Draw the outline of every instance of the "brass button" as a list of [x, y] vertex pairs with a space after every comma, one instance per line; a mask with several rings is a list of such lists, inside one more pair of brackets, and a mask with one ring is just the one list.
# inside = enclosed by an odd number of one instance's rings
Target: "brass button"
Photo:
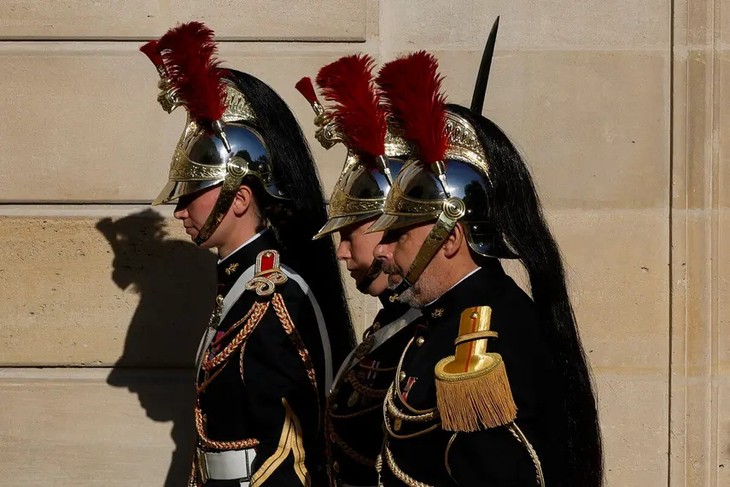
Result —
[[404, 381], [405, 380], [407, 376], [405, 371], [401, 371], [399, 375], [399, 379], [400, 381]]
[[416, 340], [416, 344], [418, 347], [422, 346], [425, 342], [425, 338], [423, 336], [419, 336]]
[[353, 391], [349, 397], [347, 403], [348, 407], [353, 407], [358, 404], [360, 397], [359, 393], [357, 391]]
[[374, 322], [372, 326], [372, 330], [374, 331], [378, 331], [379, 330], [381, 326], [379, 322]]

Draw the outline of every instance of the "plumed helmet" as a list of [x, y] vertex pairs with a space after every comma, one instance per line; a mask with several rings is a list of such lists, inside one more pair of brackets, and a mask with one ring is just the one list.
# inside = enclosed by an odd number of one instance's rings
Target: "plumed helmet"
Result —
[[443, 157], [440, 162], [443, 168], [443, 177], [439, 177], [439, 172], [416, 157], [411, 157], [394, 180], [393, 187], [385, 202], [382, 216], [369, 228], [370, 232], [396, 229], [419, 224], [438, 221], [442, 213], [462, 222], [468, 244], [475, 253], [486, 257], [509, 258], [515, 256], [506, 244], [502, 236], [495, 230], [493, 210], [489, 204], [489, 195], [491, 188], [488, 159], [474, 129], [466, 120], [450, 110], [444, 109], [444, 133], [446, 145]]
[[275, 198], [285, 199], [287, 196], [275, 179], [269, 151], [257, 127], [257, 118], [245, 95], [236, 85], [236, 72], [222, 68], [216, 57], [217, 47], [213, 39], [213, 31], [200, 22], [189, 22], [172, 29], [159, 39], [148, 42], [141, 49], [155, 65], [160, 76], [158, 101], [168, 113], [180, 106], [187, 108], [187, 120], [171, 162], [168, 182], [152, 204], [166, 203], [207, 188], [222, 184], [222, 190], [214, 208], [195, 241], [199, 244], [204, 242], [215, 230], [227, 211], [244, 177], [250, 176], [258, 179], [268, 194]]
[[321, 68], [316, 79], [325, 99], [334, 105], [326, 110], [317, 99], [313, 84], [309, 78], [304, 78], [297, 83], [297, 87], [310, 103], [315, 111], [316, 137], [327, 150], [338, 143], [342, 143], [348, 148], [344, 166], [330, 198], [328, 209], [328, 220], [314, 238], [319, 238], [355, 223], [375, 217], [382, 213], [384, 203], [393, 181], [393, 174], [397, 174], [411, 150], [410, 144], [406, 141], [395, 127], [388, 123], [388, 115], [380, 100], [380, 96], [372, 78], [373, 59], [367, 55], [353, 55], [343, 57]]
[[[440, 234], [445, 238], [457, 222], [462, 222], [469, 247], [480, 256], [504, 258], [515, 256], [496, 229], [488, 196], [491, 190], [489, 161], [473, 126], [464, 118], [447, 108], [441, 88], [441, 80], [436, 59], [430, 54], [421, 51], [386, 64], [381, 70], [377, 80], [384, 94], [391, 111], [402, 125], [406, 137], [414, 143], [414, 151], [395, 181], [394, 186], [385, 202], [383, 215], [370, 227], [369, 231], [391, 230], [428, 222], [436, 222], [442, 226]], [[434, 250], [442, 240], [437, 238], [434, 242]]]
[[[254, 127], [255, 119], [252, 113], [245, 109], [240, 111], [235, 109], [233, 103], [238, 102], [240, 107], [245, 107], [245, 96], [226, 80], [227, 108], [222, 117], [224, 123], [221, 134], [212, 133], [188, 115], [185, 128], [175, 149], [170, 168], [168, 182], [154, 201], [153, 205], [171, 202], [183, 196], [223, 183], [230, 172], [237, 177], [249, 175], [257, 177], [270, 195], [279, 198], [286, 198], [285, 194], [274, 179], [269, 153], [259, 133]], [[228, 141], [228, 148], [224, 142]]]

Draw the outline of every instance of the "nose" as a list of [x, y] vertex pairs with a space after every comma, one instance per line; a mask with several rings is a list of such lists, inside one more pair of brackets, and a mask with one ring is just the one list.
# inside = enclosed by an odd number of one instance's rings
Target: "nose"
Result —
[[185, 219], [188, 215], [187, 208], [187, 204], [185, 204], [182, 200], [178, 200], [178, 202], [175, 208], [173, 215], [175, 219], [181, 220]]
[[378, 260], [382, 262], [388, 262], [392, 261], [394, 243], [385, 243], [381, 241], [381, 242], [376, 245], [373, 251], [373, 257]]
[[350, 245], [349, 241], [345, 240], [341, 240], [337, 248], [336, 253], [336, 258], [339, 260], [345, 260], [351, 258], [351, 252]]

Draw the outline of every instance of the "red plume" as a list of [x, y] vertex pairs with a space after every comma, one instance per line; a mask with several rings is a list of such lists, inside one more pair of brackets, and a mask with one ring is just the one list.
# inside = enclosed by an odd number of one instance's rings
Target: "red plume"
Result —
[[295, 87], [305, 98], [311, 104], [317, 103], [317, 98], [311, 79], [308, 77], [304, 77], [296, 83]]
[[140, 47], [140, 51], [144, 53], [156, 67], [160, 68], [163, 64], [162, 57], [159, 50], [159, 41], [155, 40], [152, 40]]
[[443, 160], [448, 141], [445, 129], [445, 96], [441, 91], [442, 77], [438, 75], [438, 63], [434, 56], [424, 51], [420, 51], [388, 63], [380, 70], [377, 81], [384, 95], [386, 106], [394, 116], [402, 121], [406, 138], [416, 143], [420, 149], [422, 162], [429, 163]]
[[188, 22], [168, 31], [159, 41], [159, 50], [171, 83], [177, 96], [186, 106], [193, 119], [208, 124], [220, 119], [226, 108], [226, 92], [223, 78], [225, 71], [219, 68], [220, 61], [216, 57], [217, 47], [213, 39], [213, 31], [200, 22]]
[[380, 103], [380, 98], [374, 86], [372, 74], [374, 60], [369, 55], [353, 55], [344, 57], [320, 69], [317, 78], [317, 84], [321, 87], [324, 98], [335, 103], [333, 116], [352, 146], [371, 156], [375, 157], [385, 154], [386, 114]]

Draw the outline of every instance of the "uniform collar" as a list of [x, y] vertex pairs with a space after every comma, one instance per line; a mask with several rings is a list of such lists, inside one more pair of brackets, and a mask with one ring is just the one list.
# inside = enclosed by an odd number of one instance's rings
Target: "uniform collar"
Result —
[[279, 247], [272, 232], [268, 230], [263, 230], [250, 239], [233, 252], [224, 258], [219, 260], [217, 266], [217, 272], [219, 292], [226, 289], [219, 289], [232, 286], [241, 274], [252, 265], [254, 265], [257, 256], [261, 251], [269, 249], [278, 249]]
[[397, 300], [393, 301], [391, 299], [394, 294], [392, 290], [387, 289], [377, 297], [383, 306], [377, 314], [375, 320], [378, 323], [383, 326], [395, 320], [407, 312], [410, 308], [410, 306]]
[[495, 259], [490, 259], [477, 269], [466, 275], [455, 285], [434, 301], [423, 307], [423, 314], [428, 321], [429, 326], [437, 325], [441, 323], [457, 323], [461, 312], [468, 307], [484, 305], [492, 301], [501, 288], [501, 284], [506, 276], [499, 261]]

